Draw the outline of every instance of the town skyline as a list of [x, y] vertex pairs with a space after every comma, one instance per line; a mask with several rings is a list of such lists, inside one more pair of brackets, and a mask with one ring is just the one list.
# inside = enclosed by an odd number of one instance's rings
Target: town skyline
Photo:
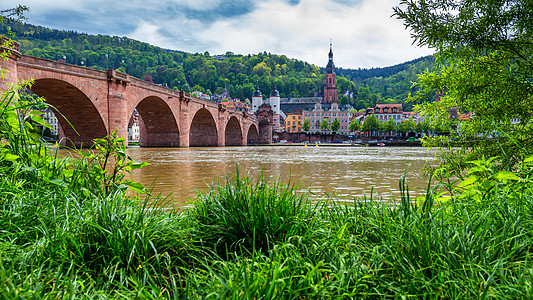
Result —
[[[347, 69], [382, 67], [395, 65], [434, 53], [431, 49], [415, 47], [402, 22], [392, 17], [392, 8], [399, 3], [395, 0], [372, 1], [366, 0], [301, 0], [225, 1], [215, 0], [193, 1], [186, 0], [156, 1], [149, 7], [138, 1], [90, 2], [85, 0], [48, 2], [41, 0], [28, 0], [20, 4], [28, 6], [31, 11], [27, 13], [28, 23], [63, 30], [73, 30], [81, 33], [125, 36], [167, 49], [196, 53], [223, 54], [228, 51], [238, 54], [256, 54], [264, 51], [297, 59], [322, 67], [328, 61], [324, 51], [332, 38], [337, 66]], [[5, 7], [15, 7], [19, 2], [7, 0]]]

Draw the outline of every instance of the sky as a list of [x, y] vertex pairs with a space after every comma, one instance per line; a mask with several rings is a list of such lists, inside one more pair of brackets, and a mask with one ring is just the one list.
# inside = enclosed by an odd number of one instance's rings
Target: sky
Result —
[[398, 0], [169, 0], [2, 0], [0, 10], [14, 7], [20, 4], [28, 6], [31, 10], [26, 15], [29, 23], [62, 30], [72, 30], [82, 33], [125, 36], [168, 49], [197, 53], [223, 54], [229, 51], [238, 54], [256, 54], [264, 51], [275, 54], [284, 55], [323, 67], [327, 64], [330, 40], [332, 45], [336, 67], [349, 68], [366, 68], [390, 66], [435, 53], [432, 49], [416, 47], [401, 20], [392, 17], [393, 7], [399, 4]]

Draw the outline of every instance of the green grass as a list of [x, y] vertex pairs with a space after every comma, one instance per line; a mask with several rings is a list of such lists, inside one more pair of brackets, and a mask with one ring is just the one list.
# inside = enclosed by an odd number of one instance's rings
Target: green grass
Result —
[[[497, 298], [519, 299], [532, 298], [533, 192], [533, 158], [524, 160], [514, 173], [497, 170], [489, 160], [471, 162], [473, 168], [457, 183], [450, 183], [442, 169], [438, 175], [441, 180], [428, 187], [426, 197], [411, 199], [406, 182], [400, 180], [402, 195], [395, 205], [374, 197], [344, 201], [328, 198], [311, 202], [309, 195], [300, 193], [297, 185], [286, 184], [275, 178], [251, 178], [237, 173], [196, 198], [194, 205], [181, 213], [170, 209], [167, 200], [151, 196], [142, 186], [125, 180], [123, 174], [142, 165], [131, 162], [120, 139], [113, 135], [95, 142], [97, 151], [80, 152], [76, 159], [58, 158], [17, 120], [24, 117], [7, 95], [0, 116], [1, 146], [0, 151], [0, 299], [38, 299], [42, 298], [93, 299], [196, 299], [301, 299], [418, 298], [472, 299]], [[141, 191], [138, 197], [127, 196], [127, 187]]]
[[531, 297], [531, 256], [533, 219], [531, 191], [517, 203], [514, 199], [497, 193], [486, 203], [466, 201], [450, 201], [427, 211], [410, 203], [408, 209], [399, 205], [384, 205], [372, 199], [360, 199], [349, 205], [334, 201], [314, 203], [306, 196], [276, 181], [271, 184], [265, 179], [255, 180], [233, 176], [224, 184], [198, 197], [198, 203], [186, 212], [178, 213], [155, 209], [152, 200], [143, 201], [127, 198], [121, 190], [103, 198], [81, 198], [74, 194], [37, 187], [5, 193], [0, 211], [1, 233], [0, 295], [34, 297], [189, 298], [373, 298], [407, 296], [437, 298], [524, 298]]

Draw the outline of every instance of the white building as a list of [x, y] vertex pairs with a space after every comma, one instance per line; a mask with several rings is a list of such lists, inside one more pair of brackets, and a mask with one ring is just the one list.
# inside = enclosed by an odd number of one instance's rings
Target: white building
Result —
[[324, 120], [328, 120], [330, 127], [336, 117], [340, 123], [340, 127], [337, 133], [349, 134], [350, 132], [349, 126], [352, 115], [349, 111], [350, 106], [345, 106], [341, 107], [336, 103], [320, 103], [316, 102], [312, 111], [306, 110], [303, 111], [303, 119], [310, 119], [310, 132], [323, 132], [320, 126]]
[[283, 131], [283, 125], [285, 121], [286, 117], [285, 113], [281, 109], [281, 103], [279, 91], [274, 87], [271, 92], [270, 97], [265, 100], [263, 100], [262, 94], [258, 87], [257, 87], [252, 97], [252, 113], [254, 114], [258, 111], [259, 107], [263, 104], [269, 105], [274, 114], [273, 117], [273, 132], [279, 132]]
[[42, 112], [44, 112], [43, 119], [52, 127], [51, 131], [51, 135], [53, 136], [57, 136], [59, 133], [59, 125], [57, 117], [55, 115], [52, 110], [48, 107]]
[[131, 142], [138, 142], [140, 138], [139, 116], [139, 112], [135, 109], [129, 122], [128, 127], [128, 141]]

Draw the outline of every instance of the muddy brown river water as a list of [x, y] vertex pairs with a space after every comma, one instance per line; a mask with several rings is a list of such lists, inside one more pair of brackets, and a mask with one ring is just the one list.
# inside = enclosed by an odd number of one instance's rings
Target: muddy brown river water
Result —
[[303, 190], [307, 189], [314, 193], [313, 197], [318, 198], [323, 197], [327, 194], [334, 194], [338, 197], [348, 200], [371, 192], [381, 194], [385, 200], [400, 196], [399, 185], [400, 176], [406, 172], [409, 186], [413, 193], [420, 193], [419, 188], [427, 187], [427, 178], [423, 176], [421, 169], [427, 162], [434, 163], [434, 152], [422, 147], [375, 147], [323, 146], [288, 146], [213, 147], [207, 148], [130, 148], [126, 151], [134, 160], [149, 162], [149, 166], [133, 172], [132, 179], [148, 186], [153, 185], [154, 193], [170, 194], [176, 206], [183, 206], [200, 191], [206, 191], [211, 184], [223, 183], [226, 176], [235, 173], [238, 165], [241, 173], [259, 177], [262, 171], [265, 176], [274, 176], [285, 182], [302, 183], [298, 188]]

